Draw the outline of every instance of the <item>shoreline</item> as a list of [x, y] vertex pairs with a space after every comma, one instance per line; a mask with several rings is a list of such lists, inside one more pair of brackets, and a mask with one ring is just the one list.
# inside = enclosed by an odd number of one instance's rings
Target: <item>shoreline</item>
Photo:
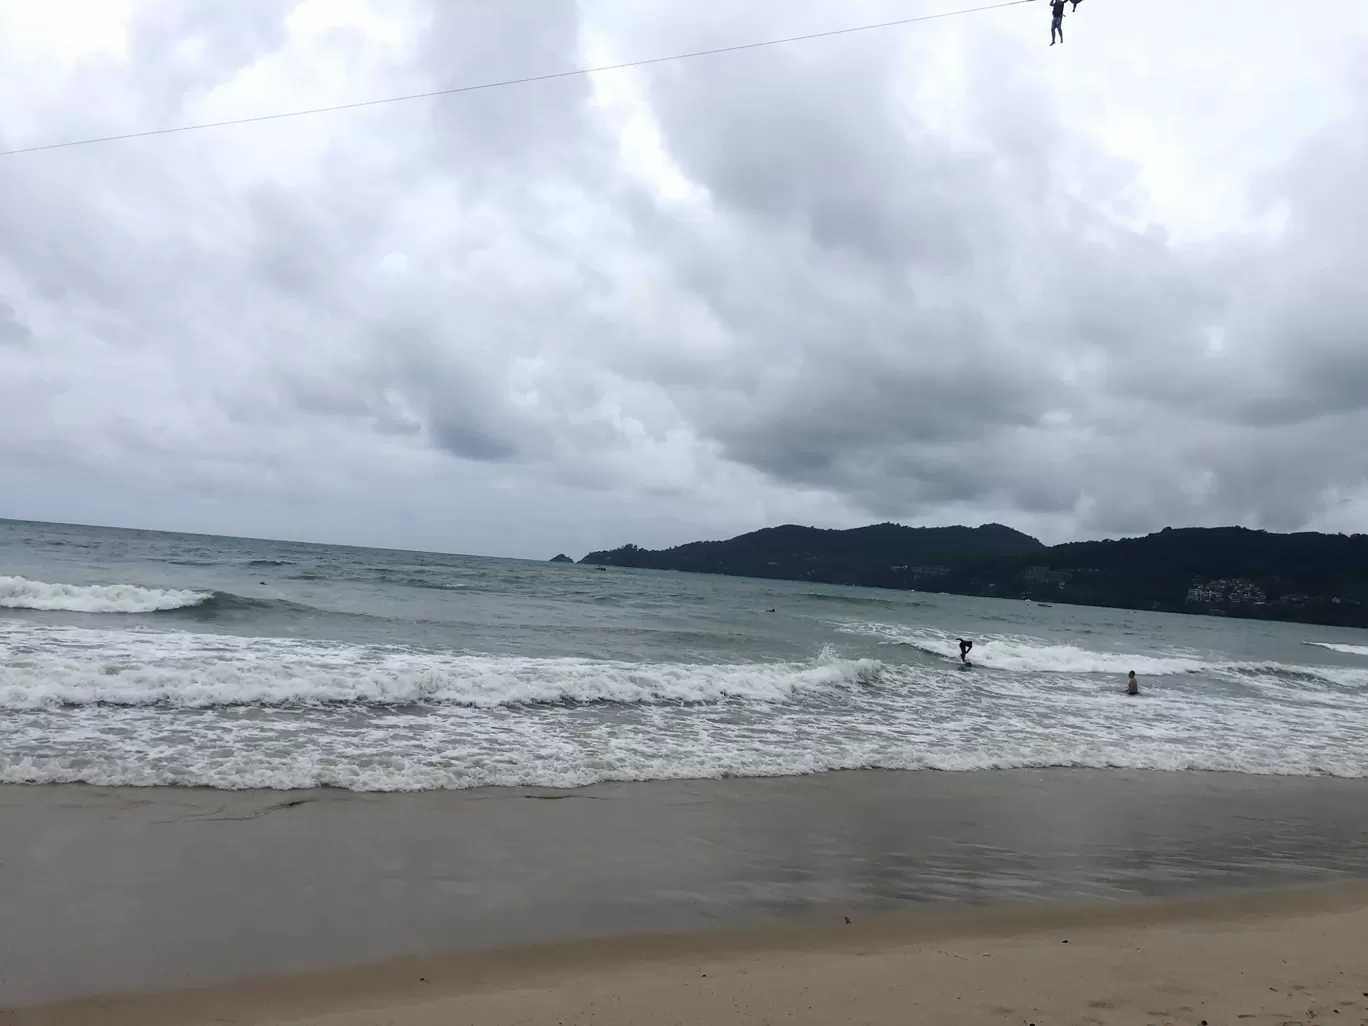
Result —
[[771, 1022], [783, 1017], [802, 1022], [1015, 1022], [1026, 1018], [1095, 1024], [1211, 1020], [1285, 1024], [1350, 1013], [1334, 1022], [1359, 1023], [1368, 1018], [1368, 975], [1359, 953], [1368, 927], [1368, 881], [1182, 901], [1145, 900], [1107, 905], [1052, 904], [1042, 908], [999, 907], [934, 914], [897, 914], [846, 922], [844, 917], [746, 930], [579, 940], [493, 950], [410, 956], [364, 965], [251, 978], [215, 985], [96, 996], [0, 1010], [0, 1026], [192, 1026], [213, 1023], [336, 1026], [384, 1021], [397, 1026], [466, 1022], [501, 1026], [506, 1023]]
[[[1253, 772], [1242, 769], [1069, 764], [1041, 765], [963, 768], [880, 766], [855, 766], [797, 772], [711, 776], [668, 776], [645, 778], [604, 778], [573, 785], [526, 783], [485, 783], [469, 786], [378, 789], [352, 788], [339, 784], [323, 783], [294, 787], [259, 786], [223, 787], [197, 783], [99, 783], [82, 780], [0, 780], [0, 795], [10, 792], [54, 790], [85, 792], [95, 795], [127, 794], [256, 797], [302, 795], [312, 797], [332, 795], [361, 798], [418, 797], [431, 795], [540, 798], [547, 800], [575, 797], [602, 788], [649, 788], [659, 786], [722, 785], [810, 780], [823, 778], [920, 775], [960, 777], [1043, 774], [1058, 775], [1107, 774], [1162, 777], [1221, 778], [1255, 781], [1327, 781], [1368, 784], [1368, 777], [1325, 773]], [[1125, 694], [1123, 679], [1114, 690], [1117, 697], [1136, 697]]]

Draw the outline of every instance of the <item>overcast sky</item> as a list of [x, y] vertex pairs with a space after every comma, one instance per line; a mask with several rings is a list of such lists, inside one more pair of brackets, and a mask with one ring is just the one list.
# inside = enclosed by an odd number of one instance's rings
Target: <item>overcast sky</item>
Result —
[[[897, 28], [524, 86], [264, 123], [0, 158], [0, 516], [541, 557], [633, 542], [655, 547], [793, 521], [828, 526], [1005, 522], [1051, 542], [1195, 524], [1368, 531], [1368, 5], [1361, 0], [1083, 0], [1052, 49], [1044, 1]], [[50, 0], [0, 4], [0, 149], [319, 106], [663, 55], [978, 5], [949, 0]]]

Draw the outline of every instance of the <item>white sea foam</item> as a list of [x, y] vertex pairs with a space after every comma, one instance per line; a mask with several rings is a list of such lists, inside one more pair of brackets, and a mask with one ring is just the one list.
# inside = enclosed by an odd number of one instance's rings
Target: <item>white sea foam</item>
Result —
[[1368, 777], [1368, 690], [1338, 687], [1320, 677], [1285, 680], [1285, 667], [1214, 680], [1205, 673], [1154, 674], [1137, 699], [1077, 668], [1095, 656], [1062, 655], [1044, 640], [992, 638], [983, 645], [1050, 668], [1032, 675], [1010, 667], [966, 674], [932, 660], [853, 659], [828, 650], [811, 660], [715, 664], [531, 658], [305, 640], [44, 625], [19, 620], [0, 633], [0, 780], [134, 785], [173, 784], [226, 788], [339, 786], [356, 790], [409, 790], [504, 785], [575, 787], [600, 781], [786, 775], [859, 768], [966, 770], [1061, 766]]
[[[1150, 654], [1094, 651], [1068, 644], [1052, 643], [1033, 638], [1008, 635], [975, 636], [970, 658], [975, 664], [987, 668], [1018, 672], [1114, 675], [1134, 670], [1137, 674], [1154, 677], [1199, 672], [1216, 664], [1179, 653]], [[846, 622], [834, 626], [843, 633], [875, 637], [891, 643], [907, 645], [928, 654], [958, 660], [957, 637], [941, 631], [878, 623]]]
[[79, 630], [32, 625], [24, 635], [30, 644], [0, 643], [0, 709], [31, 709], [88, 705], [199, 708], [252, 705], [268, 706], [355, 703], [378, 705], [449, 704], [486, 708], [546, 703], [703, 703], [731, 698], [771, 702], [787, 700], [803, 690], [838, 686], [876, 677], [881, 665], [873, 660], [845, 660], [826, 652], [812, 662], [739, 664], [641, 663], [588, 659], [474, 655], [411, 648], [272, 638], [251, 638], [183, 632]]
[[1368, 646], [1360, 646], [1336, 643], [1318, 642], [1306, 642], [1307, 645], [1341, 653], [1350, 655], [1368, 657]]
[[147, 588], [126, 584], [100, 585], [78, 585], [47, 583], [14, 576], [0, 576], [0, 608], [97, 613], [146, 613], [192, 607], [203, 603], [212, 597], [211, 593], [187, 590]]
[[1244, 738], [1227, 731], [1181, 738], [1123, 724], [1108, 728], [1101, 717], [1046, 737], [1005, 716], [1001, 729], [972, 739], [935, 737], [903, 718], [865, 722], [858, 733], [822, 733], [815, 721], [776, 722], [771, 732], [713, 722], [667, 730], [643, 721], [581, 731], [564, 716], [492, 723], [485, 714], [470, 718], [402, 718], [388, 724], [388, 732], [350, 731], [335, 723], [329, 735], [240, 724], [233, 730], [198, 730], [192, 741], [136, 727], [148, 710], [123, 710], [110, 726], [117, 735], [98, 738], [91, 729], [83, 751], [0, 750], [0, 782], [82, 782], [105, 786], [182, 785], [230, 789], [334, 786], [360, 791], [402, 791], [500, 786], [578, 787], [608, 781], [790, 776], [838, 770], [871, 769], [964, 771], [1054, 767], [1231, 772], [1268, 775], [1368, 776], [1362, 753], [1351, 748], [1363, 735], [1344, 735], [1339, 745], [1279, 746], [1276, 725], [1269, 722]]
[[[1194, 674], [1234, 679], [1265, 687], [1286, 688], [1298, 685], [1358, 689], [1368, 687], [1368, 669], [1255, 662], [1204, 657], [1182, 652], [1139, 653], [1095, 650], [1016, 635], [976, 635], [969, 659], [978, 667], [1026, 675], [1070, 675], [1119, 677], [1132, 670], [1141, 678], [1160, 678]], [[878, 638], [888, 644], [902, 645], [958, 663], [957, 638], [943, 631], [897, 625], [851, 621], [833, 625], [841, 633]]]

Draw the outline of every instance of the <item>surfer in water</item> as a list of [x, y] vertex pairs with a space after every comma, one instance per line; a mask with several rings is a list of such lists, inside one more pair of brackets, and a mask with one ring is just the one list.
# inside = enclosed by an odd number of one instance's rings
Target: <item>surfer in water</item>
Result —
[[966, 641], [961, 638], [958, 641], [961, 661], [966, 664], [968, 663], [967, 657], [967, 653], [972, 649], [973, 641]]
[[1068, 0], [1050, 0], [1050, 5], [1052, 12], [1051, 46], [1055, 45], [1057, 34], [1059, 44], [1063, 42], [1062, 22], [1064, 15], [1064, 8]]
[[1126, 692], [1129, 695], [1139, 695], [1138, 681], [1133, 670], [1128, 673]]

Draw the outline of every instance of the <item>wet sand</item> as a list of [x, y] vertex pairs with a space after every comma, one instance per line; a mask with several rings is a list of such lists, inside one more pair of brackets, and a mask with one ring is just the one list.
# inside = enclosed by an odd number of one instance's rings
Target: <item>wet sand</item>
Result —
[[90, 999], [0, 1013], [0, 1026], [195, 1026], [230, 1023], [246, 1026], [500, 1026], [631, 1026], [669, 1024], [930, 1026], [1000, 1024], [1103, 1026], [1181, 1025], [1310, 1026], [1368, 1023], [1368, 967], [1361, 954], [1368, 929], [1368, 886], [1343, 886], [1211, 901], [987, 913], [946, 918], [903, 915], [842, 924], [790, 926], [747, 932], [564, 943], [503, 951], [401, 959], [378, 965], [262, 979], [221, 986]]
[[[849, 774], [802, 778], [605, 785], [571, 793], [512, 790], [403, 794], [0, 786], [0, 1009], [100, 994], [124, 994], [110, 1003], [9, 1012], [0, 1022], [208, 1022], [207, 1009], [238, 1008], [236, 1022], [286, 1021], [350, 1007], [396, 1007], [438, 998], [458, 1005], [381, 1017], [340, 1017], [326, 1022], [489, 1022], [544, 1021], [527, 1001], [590, 1002], [579, 1021], [732, 1021], [704, 1001], [695, 1015], [652, 1020], [645, 1011], [698, 989], [694, 968], [713, 964], [735, 1001], [768, 1002], [823, 978], [829, 999], [929, 973], [919, 994], [958, 986], [1017, 1010], [1052, 979], [1063, 988], [1085, 968], [1049, 955], [1033, 969], [1029, 950], [1054, 951], [1059, 941], [1040, 930], [1085, 930], [1069, 958], [1092, 951], [1100, 985], [1155, 987], [1159, 965], [1191, 978], [1201, 950], [1230, 953], [1208, 975], [1222, 981], [1228, 960], [1302, 960], [1305, 977], [1340, 964], [1331, 939], [1366, 930], [1361, 890], [1314, 891], [1275, 898], [1238, 897], [1219, 914], [1173, 901], [1368, 879], [1368, 781], [1092, 771]], [[943, 969], [960, 958], [930, 955], [926, 943], [970, 945], [997, 944], [987, 956], [955, 946], [958, 957], [1027, 959], [971, 979]], [[610, 1018], [609, 993], [637, 995], [636, 1018]], [[148, 994], [246, 980], [195, 996]], [[1147, 937], [1136, 960], [1119, 933]], [[1341, 954], [1362, 964], [1360, 939]], [[905, 1020], [817, 1017], [812, 1022]], [[1301, 937], [1295, 952], [1278, 937]]]

